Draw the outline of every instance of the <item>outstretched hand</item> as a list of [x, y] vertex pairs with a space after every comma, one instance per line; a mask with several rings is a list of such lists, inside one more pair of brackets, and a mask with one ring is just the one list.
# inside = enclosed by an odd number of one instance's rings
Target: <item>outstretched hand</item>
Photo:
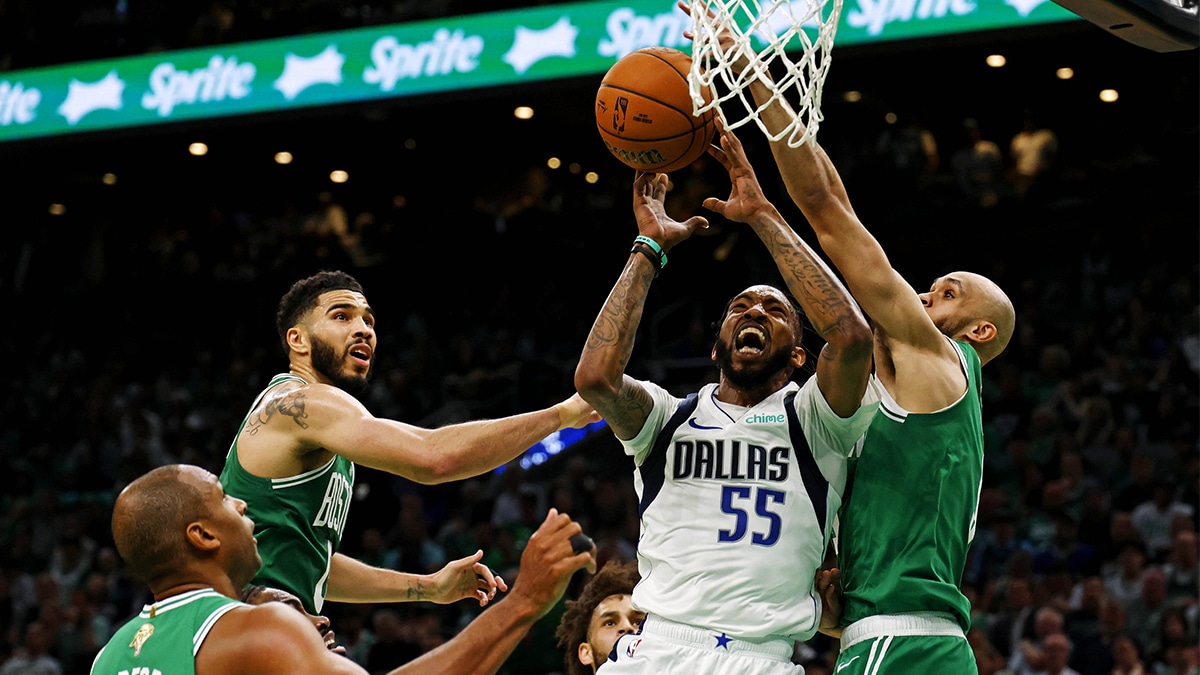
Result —
[[698, 229], [709, 227], [707, 219], [701, 216], [693, 216], [681, 223], [669, 217], [665, 211], [664, 201], [668, 189], [669, 179], [667, 174], [657, 174], [638, 171], [635, 176], [633, 191], [633, 207], [640, 234], [656, 241], [666, 251], [689, 237]]
[[710, 146], [708, 151], [729, 173], [731, 184], [730, 196], [725, 201], [711, 196], [703, 201], [704, 207], [735, 222], [750, 223], [759, 215], [767, 211], [774, 211], [774, 207], [765, 196], [753, 168], [749, 162], [741, 142], [733, 132], [725, 128], [719, 118], [717, 123], [721, 146]]
[[497, 591], [508, 591], [508, 585], [499, 575], [494, 575], [488, 567], [480, 562], [484, 552], [480, 550], [473, 555], [449, 562], [446, 566], [432, 575], [434, 591], [432, 600], [440, 604], [449, 604], [460, 600], [473, 598], [478, 601], [481, 607], [486, 606], [495, 596]]

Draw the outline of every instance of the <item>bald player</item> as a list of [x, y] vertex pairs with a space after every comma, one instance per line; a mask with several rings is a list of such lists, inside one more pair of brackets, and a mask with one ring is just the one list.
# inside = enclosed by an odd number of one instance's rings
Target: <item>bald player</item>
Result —
[[[121, 673], [220, 675], [275, 675], [309, 673], [366, 675], [362, 668], [331, 650], [309, 619], [280, 601], [254, 606], [238, 601], [243, 587], [255, 576], [261, 563], [253, 533], [254, 524], [245, 514], [246, 503], [226, 494], [216, 476], [196, 466], [176, 465], [157, 468], [126, 486], [114, 505], [112, 524], [114, 540], [131, 573], [150, 587], [155, 600], [117, 631], [96, 657], [91, 675], [117, 675]], [[576, 522], [552, 509], [523, 551], [517, 582], [504, 600], [491, 606], [447, 643], [394, 671], [389, 675], [442, 673], [460, 675], [495, 673], [536, 620], [545, 614], [562, 596], [573, 574], [581, 568], [595, 569], [595, 550], [574, 554], [569, 539], [582, 530]]]
[[[981, 367], [999, 355], [1012, 337], [1015, 320], [1013, 305], [997, 284], [973, 272], [955, 272], [936, 279], [925, 294], [916, 292], [891, 265], [880, 244], [857, 218], [836, 168], [815, 139], [793, 149], [785, 136], [769, 143], [787, 190], [813, 228], [821, 246], [872, 323], [874, 335], [874, 380], [883, 398], [862, 443], [850, 459], [850, 474], [839, 516], [837, 543], [843, 598], [841, 649], [835, 672], [839, 675], [977, 672], [973, 652], [964, 635], [970, 624], [970, 604], [960, 589], [968, 548], [974, 536], [982, 474]], [[749, 85], [768, 133], [777, 137], [795, 117], [784, 98], [773, 99], [767, 73]]]

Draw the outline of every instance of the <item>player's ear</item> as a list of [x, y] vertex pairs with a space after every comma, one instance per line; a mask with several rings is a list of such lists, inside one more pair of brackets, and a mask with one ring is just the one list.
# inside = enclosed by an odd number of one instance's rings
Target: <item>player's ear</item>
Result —
[[801, 346], [798, 345], [793, 347], [793, 351], [790, 359], [793, 366], [798, 369], [803, 366], [807, 359], [807, 354], [805, 349]]
[[717, 347], [715, 343], [714, 345], [711, 352], [710, 359], [715, 362], [718, 360], [717, 349]]
[[286, 339], [290, 350], [301, 355], [307, 355], [310, 350], [308, 331], [301, 323], [289, 328], [286, 334]]
[[995, 325], [988, 321], [981, 321], [970, 329], [969, 336], [973, 342], [984, 343], [991, 341], [997, 336], [998, 332]]
[[582, 664], [590, 666], [594, 664], [594, 659], [590, 645], [586, 642], [579, 645], [577, 651], [577, 657]]
[[213, 551], [219, 548], [220, 542], [215, 533], [208, 528], [202, 521], [196, 521], [189, 524], [184, 532], [189, 545], [201, 551], [208, 552]]

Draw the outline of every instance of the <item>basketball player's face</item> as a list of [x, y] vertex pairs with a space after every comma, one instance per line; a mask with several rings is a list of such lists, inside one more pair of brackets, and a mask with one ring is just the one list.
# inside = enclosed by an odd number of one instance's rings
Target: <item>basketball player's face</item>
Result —
[[964, 281], [952, 276], [946, 276], [936, 280], [928, 293], [918, 294], [927, 313], [940, 332], [949, 337], [956, 338], [971, 322], [967, 298], [969, 289]]
[[329, 291], [321, 295], [315, 313], [311, 334], [312, 362], [314, 370], [338, 387], [356, 395], [365, 389], [370, 375], [376, 341], [373, 312], [362, 294], [346, 290]]
[[726, 379], [740, 388], [749, 390], [761, 387], [789, 365], [795, 353], [797, 318], [791, 302], [773, 287], [755, 286], [736, 296], [730, 304], [722, 324], [714, 349], [714, 357]]
[[599, 603], [593, 611], [587, 631], [587, 642], [578, 646], [578, 657], [581, 663], [590, 666], [594, 672], [607, 658], [617, 640], [623, 635], [639, 632], [646, 613], [633, 609], [629, 595], [620, 594], [609, 596]]
[[262, 561], [257, 549], [257, 542], [253, 534], [255, 524], [246, 514], [246, 502], [226, 494], [217, 477], [206, 471], [196, 476], [209, 506], [209, 525], [215, 532], [221, 543], [221, 549], [228, 561], [228, 575], [238, 589], [251, 580], [261, 567]]

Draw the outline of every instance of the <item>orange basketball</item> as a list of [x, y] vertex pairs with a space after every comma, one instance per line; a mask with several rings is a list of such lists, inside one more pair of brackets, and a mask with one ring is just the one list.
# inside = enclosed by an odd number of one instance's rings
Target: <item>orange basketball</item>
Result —
[[[604, 76], [597, 93], [595, 111], [597, 126], [604, 143], [616, 158], [630, 167], [647, 171], [668, 173], [685, 167], [698, 159], [712, 141], [715, 130], [715, 110], [709, 110], [699, 117], [692, 115], [693, 105], [687, 81], [692, 57], [680, 51], [664, 47], [648, 47], [632, 52], [618, 60]], [[711, 92], [703, 89], [705, 103], [711, 102]]]

